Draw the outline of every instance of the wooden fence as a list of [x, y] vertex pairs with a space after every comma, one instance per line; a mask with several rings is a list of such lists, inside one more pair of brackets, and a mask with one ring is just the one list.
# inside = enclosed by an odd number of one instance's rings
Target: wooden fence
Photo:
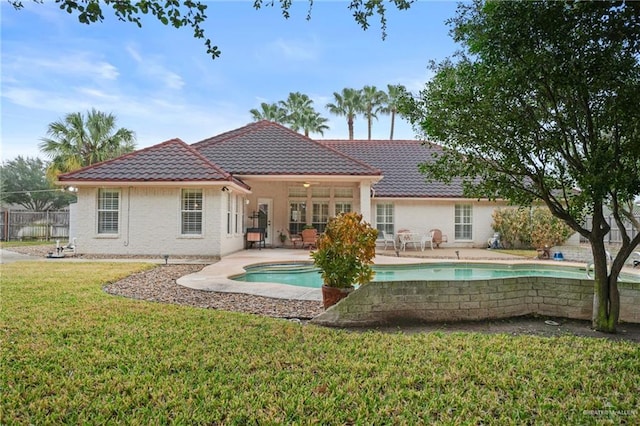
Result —
[[[605, 243], [614, 244], [622, 243], [621, 233], [615, 220], [612, 216], [607, 216], [607, 222], [610, 226], [612, 228], [605, 238]], [[639, 230], [634, 227], [633, 224], [628, 221], [625, 222], [625, 227], [627, 234], [632, 239], [638, 234]], [[592, 225], [592, 221], [591, 217], [587, 217], [586, 222], [586, 228], [590, 229]], [[581, 242], [588, 242], [585, 238], [581, 236], [580, 239]], [[640, 220], [640, 215], [635, 215], [636, 220]]]
[[0, 226], [0, 236], [3, 241], [18, 240], [44, 240], [69, 239], [69, 210], [36, 212], [23, 210], [9, 210], [0, 212], [1, 219]]

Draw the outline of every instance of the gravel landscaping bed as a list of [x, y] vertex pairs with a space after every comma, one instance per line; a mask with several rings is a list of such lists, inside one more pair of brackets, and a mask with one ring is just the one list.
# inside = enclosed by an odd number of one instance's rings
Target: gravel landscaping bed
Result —
[[[205, 266], [219, 260], [215, 258], [206, 258], [198, 257], [199, 264], [171, 264], [159, 266], [151, 270], [130, 276], [120, 281], [106, 285], [103, 289], [109, 294], [148, 301], [177, 304], [203, 308], [242, 312], [279, 318], [308, 320], [324, 311], [322, 302], [280, 299], [244, 294], [228, 293], [221, 293], [192, 289], [181, 286], [176, 283], [177, 278], [199, 271]], [[55, 245], [13, 246], [9, 250], [19, 253], [39, 257], [44, 257], [50, 252], [55, 252]], [[138, 258], [147, 260], [150, 256], [141, 256], [89, 255], [75, 256], [66, 252], [64, 257], [88, 259], [99, 259], [120, 258], [133, 259]], [[180, 259], [194, 260], [196, 257], [182, 256], [171, 256], [171, 260]]]
[[137, 299], [165, 303], [170, 303], [205, 308], [242, 312], [280, 318], [308, 320], [312, 318], [323, 311], [322, 302], [279, 299], [244, 294], [222, 293], [190, 289], [177, 284], [175, 280], [182, 276], [202, 270], [203, 265], [185, 265], [163, 265], [149, 271], [135, 274], [115, 283], [103, 287], [107, 293]]

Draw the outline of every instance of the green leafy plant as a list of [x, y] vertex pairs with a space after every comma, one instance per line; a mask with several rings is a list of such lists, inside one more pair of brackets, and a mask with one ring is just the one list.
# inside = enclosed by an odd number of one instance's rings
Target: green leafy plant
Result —
[[569, 238], [574, 232], [566, 223], [551, 214], [548, 208], [541, 207], [530, 208], [517, 208], [497, 209], [492, 213], [493, 221], [492, 227], [495, 231], [500, 233], [502, 243], [507, 247], [530, 247], [537, 248], [550, 247], [561, 244]]
[[372, 227], [369, 223], [362, 221], [362, 214], [353, 212], [339, 215], [329, 220], [325, 231], [319, 238], [316, 251], [311, 253], [315, 265], [321, 269], [321, 275], [326, 286], [338, 288], [348, 288], [356, 284], [363, 284], [370, 281], [375, 276], [371, 267], [375, 253], [375, 248], [378, 231]]

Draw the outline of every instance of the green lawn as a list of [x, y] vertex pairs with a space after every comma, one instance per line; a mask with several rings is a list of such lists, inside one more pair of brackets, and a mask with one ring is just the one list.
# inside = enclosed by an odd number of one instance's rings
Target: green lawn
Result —
[[433, 333], [412, 335], [348, 332], [256, 316], [125, 299], [103, 293], [100, 286], [150, 266], [119, 263], [16, 263], [1, 266], [1, 301], [2, 352], [0, 424], [296, 424], [554, 424], [637, 423], [640, 419], [640, 344], [571, 337], [550, 338], [498, 335]]

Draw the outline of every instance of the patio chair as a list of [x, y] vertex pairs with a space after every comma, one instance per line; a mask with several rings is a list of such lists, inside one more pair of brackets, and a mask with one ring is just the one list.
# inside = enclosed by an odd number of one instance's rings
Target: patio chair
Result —
[[292, 234], [291, 231], [287, 230], [289, 239], [293, 245], [294, 248], [297, 248], [297, 245], [300, 244], [302, 245], [303, 240], [301, 235], [299, 234]]
[[316, 246], [317, 239], [318, 233], [316, 229], [314, 228], [310, 228], [312, 229], [305, 229], [301, 232], [302, 242], [302, 248], [305, 248], [306, 245], [309, 248], [315, 248]]
[[395, 237], [392, 233], [388, 233], [383, 231], [380, 231], [384, 244], [384, 250], [388, 249], [387, 248], [387, 245], [390, 244], [393, 246], [394, 250], [396, 250], [396, 241]]
[[440, 244], [444, 242], [448, 242], [448, 240], [447, 236], [442, 234], [441, 230], [437, 229], [431, 229], [430, 232], [430, 244], [433, 251], [434, 247], [435, 244], [436, 248], [440, 248]]

